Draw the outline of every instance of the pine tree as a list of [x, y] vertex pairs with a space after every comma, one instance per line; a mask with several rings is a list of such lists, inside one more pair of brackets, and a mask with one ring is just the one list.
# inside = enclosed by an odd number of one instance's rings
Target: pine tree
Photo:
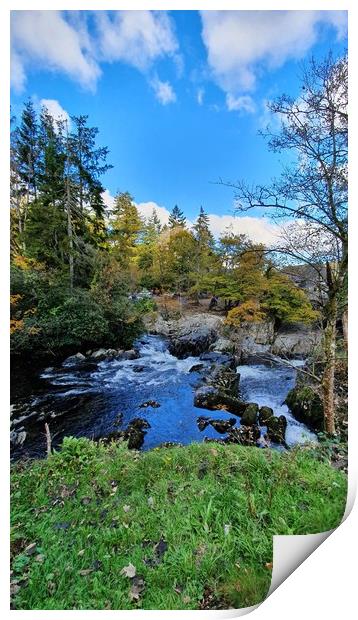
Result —
[[17, 134], [17, 149], [18, 171], [26, 192], [27, 205], [32, 200], [37, 198], [38, 184], [39, 155], [38, 140], [38, 124], [36, 112], [32, 101], [29, 99], [24, 106], [21, 118], [21, 122]]
[[112, 211], [111, 234], [110, 236], [114, 253], [124, 268], [128, 268], [135, 254], [135, 251], [139, 236], [143, 228], [143, 223], [140, 217], [131, 195], [127, 192], [118, 194], [115, 198], [114, 206]]
[[169, 228], [172, 229], [178, 226], [185, 227], [186, 223], [186, 217], [185, 217], [183, 212], [179, 209], [178, 205], [175, 205], [172, 211], [169, 216]]

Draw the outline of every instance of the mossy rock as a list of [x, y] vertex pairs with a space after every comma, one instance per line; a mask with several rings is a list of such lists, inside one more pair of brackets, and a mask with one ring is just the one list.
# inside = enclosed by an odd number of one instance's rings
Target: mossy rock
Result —
[[194, 402], [194, 406], [197, 407], [212, 410], [225, 410], [235, 415], [240, 416], [243, 414], [247, 404], [238, 399], [218, 390], [211, 386], [204, 386], [195, 391]]
[[248, 403], [240, 421], [241, 425], [246, 426], [251, 426], [256, 424], [258, 415], [259, 407], [257, 403]]
[[297, 386], [290, 390], [286, 398], [285, 402], [296, 419], [305, 423], [309, 427], [316, 431], [324, 430], [324, 418], [322, 401], [318, 395], [310, 386]]
[[268, 419], [266, 424], [267, 426], [267, 436], [270, 441], [276, 443], [285, 445], [285, 434], [287, 426], [287, 418], [283, 415], [278, 416], [280, 417], [273, 416]]
[[259, 424], [265, 427], [267, 423], [270, 418], [273, 417], [274, 413], [272, 408], [267, 406], [262, 406], [259, 411]]

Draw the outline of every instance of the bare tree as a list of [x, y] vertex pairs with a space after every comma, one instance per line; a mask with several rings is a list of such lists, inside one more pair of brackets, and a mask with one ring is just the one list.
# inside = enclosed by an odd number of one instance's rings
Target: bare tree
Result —
[[[279, 118], [280, 126], [277, 131], [269, 127], [262, 133], [267, 140], [269, 148], [274, 152], [288, 151], [293, 162], [284, 167], [281, 176], [270, 184], [249, 186], [243, 180], [233, 183], [220, 181], [235, 190], [236, 208], [241, 214], [251, 209], [262, 208], [276, 219], [283, 218], [285, 222], [293, 221], [302, 223], [301, 235], [286, 234], [286, 240], [277, 250], [299, 261], [307, 262], [318, 271], [325, 286], [325, 296], [323, 305], [324, 325], [324, 369], [322, 379], [322, 388], [325, 428], [329, 434], [335, 434], [334, 395], [334, 385], [336, 354], [336, 324], [339, 313], [345, 313], [347, 308], [346, 287], [348, 264], [348, 234], [347, 211], [348, 177], [347, 169], [348, 151], [348, 68], [347, 57], [336, 60], [330, 55], [320, 64], [313, 60], [303, 69], [301, 93], [296, 100], [284, 94], [269, 105], [271, 112]], [[310, 233], [302, 236], [303, 230]]]

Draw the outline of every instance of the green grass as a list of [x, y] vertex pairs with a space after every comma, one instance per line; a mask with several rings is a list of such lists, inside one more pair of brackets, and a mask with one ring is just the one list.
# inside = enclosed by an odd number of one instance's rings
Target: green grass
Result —
[[[232, 445], [196, 444], [183, 448], [163, 448], [141, 453], [127, 451], [125, 444], [97, 445], [87, 440], [68, 438], [61, 451], [44, 460], [15, 465], [12, 470], [12, 578], [16, 592], [12, 600], [16, 609], [190, 609], [250, 606], [263, 600], [270, 586], [273, 534], [313, 534], [338, 526], [344, 512], [346, 496], [346, 476], [302, 449], [284, 453]], [[136, 583], [120, 573], [131, 562], [138, 574], [146, 582], [138, 601], [130, 599], [130, 589]], [[37, 543], [35, 555], [27, 556], [24, 550], [29, 543]], [[154, 545], [165, 540], [167, 547], [161, 542], [162, 554]], [[80, 575], [80, 570], [93, 569], [88, 575]]]

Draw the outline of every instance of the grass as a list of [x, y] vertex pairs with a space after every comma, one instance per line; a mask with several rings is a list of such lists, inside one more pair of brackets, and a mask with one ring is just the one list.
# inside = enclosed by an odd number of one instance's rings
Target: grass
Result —
[[[264, 599], [270, 586], [272, 563], [272, 538], [274, 534], [305, 534], [328, 530], [338, 525], [344, 512], [346, 496], [346, 476], [303, 449], [283, 453], [235, 445], [193, 444], [184, 448], [163, 448], [141, 453], [126, 450], [125, 444], [98, 445], [87, 440], [67, 438], [61, 451], [44, 460], [14, 465], [12, 472], [12, 576], [13, 606], [17, 609], [183, 609], [238, 608], [252, 605]], [[137, 569], [133, 580], [120, 572], [130, 563]], [[28, 556], [25, 547], [36, 542], [35, 552]]]

